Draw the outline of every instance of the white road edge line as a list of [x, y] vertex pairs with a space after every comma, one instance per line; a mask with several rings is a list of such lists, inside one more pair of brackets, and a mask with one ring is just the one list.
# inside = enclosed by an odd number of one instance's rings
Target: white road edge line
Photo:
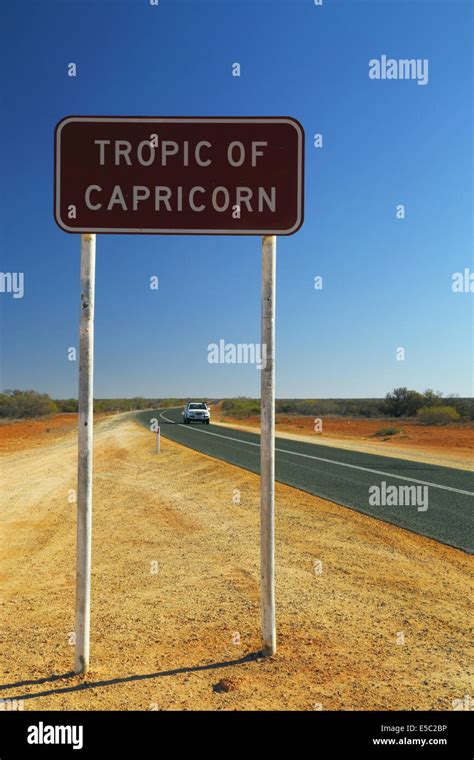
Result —
[[[350, 468], [405, 481], [433, 487], [444, 490], [470, 496], [474, 496], [474, 492], [464, 490], [433, 483], [390, 473], [338, 461], [298, 452], [290, 451], [276, 447], [275, 451], [301, 457]], [[260, 447], [260, 443], [251, 442], [236, 438], [189, 426], [187, 429], [206, 434], [249, 445]], [[169, 419], [161, 412], [160, 417], [170, 423], [185, 427], [183, 423], [179, 423]]]

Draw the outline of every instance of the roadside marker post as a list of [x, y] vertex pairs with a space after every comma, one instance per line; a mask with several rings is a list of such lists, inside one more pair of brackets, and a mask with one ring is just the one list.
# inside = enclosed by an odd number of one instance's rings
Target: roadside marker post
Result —
[[77, 674], [86, 673], [89, 667], [90, 602], [91, 580], [92, 487], [93, 427], [93, 377], [94, 331], [95, 266], [96, 234], [81, 234], [81, 285], [80, 330], [79, 385], [78, 414], [78, 461], [77, 492], [77, 538], [76, 595], [75, 654], [75, 664], [74, 669]]
[[[67, 116], [55, 128], [54, 217], [59, 227], [68, 233], [81, 234], [81, 301], [79, 379], [75, 673], [85, 674], [89, 669], [92, 503], [94, 306], [96, 234], [262, 235], [261, 338], [266, 354], [261, 370], [261, 442], [260, 589], [263, 652], [268, 656], [276, 653], [274, 526], [275, 440], [275, 308], [276, 236], [291, 235], [302, 226], [304, 215], [304, 130], [292, 117], [175, 117]], [[160, 454], [161, 434], [157, 428], [156, 452]]]

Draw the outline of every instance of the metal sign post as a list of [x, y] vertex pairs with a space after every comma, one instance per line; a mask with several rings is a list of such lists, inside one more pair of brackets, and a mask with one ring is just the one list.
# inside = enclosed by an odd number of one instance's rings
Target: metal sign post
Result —
[[274, 545], [274, 497], [275, 475], [275, 447], [274, 443], [275, 423], [275, 309], [276, 236], [264, 236], [262, 240], [262, 286], [261, 291], [262, 355], [264, 345], [266, 350], [266, 358], [261, 371], [261, 509], [260, 542], [261, 605], [263, 650], [266, 655], [274, 655], [276, 650]]
[[96, 238], [95, 234], [81, 234], [81, 291], [80, 336], [78, 424], [78, 477], [77, 500], [77, 544], [76, 589], [75, 658], [75, 673], [87, 673], [89, 666], [90, 595], [91, 583], [91, 542], [92, 520], [92, 465], [93, 443], [93, 362], [94, 326], [95, 264]]

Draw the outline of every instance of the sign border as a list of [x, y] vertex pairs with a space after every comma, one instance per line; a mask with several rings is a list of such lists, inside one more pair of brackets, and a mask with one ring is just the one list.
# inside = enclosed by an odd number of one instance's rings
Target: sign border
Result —
[[[304, 220], [304, 130], [300, 122], [292, 117], [232, 117], [228, 116], [216, 117], [181, 117], [99, 116], [77, 116], [71, 115], [63, 118], [56, 124], [54, 136], [54, 219], [61, 230], [71, 234], [143, 234], [182, 235], [201, 235], [262, 236], [268, 235], [289, 236], [300, 230]], [[60, 143], [62, 130], [65, 125], [72, 122], [124, 122], [133, 123], [140, 122], [160, 123], [175, 122], [214, 123], [218, 121], [225, 123], [287, 123], [292, 125], [298, 133], [297, 202], [298, 220], [292, 227], [286, 230], [229, 230], [225, 229], [201, 230], [119, 228], [92, 228], [84, 229], [71, 227], [64, 223], [60, 216]]]

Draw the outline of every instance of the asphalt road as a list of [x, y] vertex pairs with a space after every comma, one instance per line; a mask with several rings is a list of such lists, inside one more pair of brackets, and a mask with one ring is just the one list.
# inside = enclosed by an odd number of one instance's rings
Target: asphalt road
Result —
[[[474, 524], [473, 520], [474, 474], [468, 471], [319, 445], [280, 438], [276, 438], [276, 480], [366, 514], [472, 553], [474, 548]], [[137, 415], [140, 422], [149, 428], [152, 417], [159, 418], [162, 435], [205, 454], [212, 456], [256, 473], [260, 472], [260, 435], [215, 425], [181, 424], [181, 408], [141, 412]], [[400, 504], [401, 487], [416, 486], [416, 495], [412, 489], [410, 503]], [[391, 486], [397, 486], [396, 496], [399, 503], [390, 505]], [[381, 505], [369, 502], [375, 500], [374, 485], [380, 489]]]

